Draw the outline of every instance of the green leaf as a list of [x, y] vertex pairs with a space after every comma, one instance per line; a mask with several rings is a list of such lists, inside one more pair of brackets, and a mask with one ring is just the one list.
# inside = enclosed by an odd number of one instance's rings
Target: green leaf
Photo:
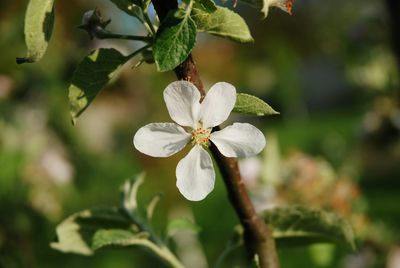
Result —
[[30, 63], [38, 61], [42, 58], [46, 51], [48, 46], [49, 41], [51, 37], [54, 24], [54, 0], [30, 0], [27, 9], [25, 17], [25, 24], [24, 29], [25, 37], [25, 41], [27, 48], [27, 53], [26, 57], [22, 58], [17, 58], [17, 64], [26, 63]]
[[195, 233], [197, 233], [201, 230], [200, 226], [199, 226], [188, 219], [184, 218], [176, 218], [178, 219], [174, 219], [169, 222], [166, 229], [166, 233], [167, 237], [171, 237], [175, 235], [177, 233], [181, 231], [185, 231], [186, 230], [191, 231]]
[[134, 233], [130, 231], [117, 229], [113, 229], [109, 230], [101, 230], [97, 231], [93, 238], [93, 242], [92, 246], [95, 251], [102, 248], [123, 248], [135, 246], [140, 246], [146, 248], [156, 256], [166, 263], [169, 267], [176, 268], [182, 268], [184, 267], [176, 257], [167, 247], [163, 245], [159, 245], [155, 243], [149, 239], [149, 235], [145, 232], [138, 233]]
[[247, 94], [242, 93], [238, 93], [235, 105], [233, 112], [252, 115], [260, 116], [275, 115], [280, 113], [276, 111], [269, 105], [262, 100], [254, 96]]
[[151, 248], [155, 246], [154, 243], [149, 240], [149, 236], [146, 232], [135, 233], [131, 231], [119, 229], [112, 229], [108, 230], [102, 229], [96, 232], [93, 237], [92, 244], [92, 249], [95, 250], [106, 247], [125, 247], [130, 246], [139, 245]]
[[198, 0], [194, 2], [194, 7], [202, 10], [208, 12], [213, 12], [217, 10], [217, 7], [213, 0]]
[[113, 229], [120, 228], [124, 229], [131, 228], [132, 224], [128, 220], [117, 208], [109, 207], [105, 207], [103, 208], [96, 208], [79, 212], [72, 215], [58, 225], [56, 229], [57, 238], [56, 242], [51, 243], [51, 248], [64, 252], [75, 253], [79, 254], [88, 255], [94, 254], [91, 247], [93, 235], [100, 229]]
[[78, 117], [89, 105], [94, 99], [100, 91], [115, 75], [118, 70], [129, 58], [124, 56], [118, 51], [114, 49], [106, 49], [102, 48], [92, 52], [86, 57], [83, 60], [78, 66], [73, 75], [71, 84], [68, 90], [68, 95], [70, 106], [70, 111], [72, 122], [75, 124]]
[[92, 255], [96, 250], [107, 247], [116, 247], [120, 248], [138, 245], [139, 246], [145, 247], [164, 260], [168, 258], [171, 259], [171, 253], [168, 249], [163, 248], [151, 241], [149, 233], [143, 231], [139, 231], [139, 227], [131, 223], [118, 209], [110, 207], [106, 207], [82, 211], [71, 216], [58, 225], [56, 230], [57, 234], [57, 241], [50, 244], [52, 248], [65, 253], [72, 253], [86, 255]]
[[354, 249], [355, 247], [355, 241], [352, 229], [348, 222], [334, 213], [298, 206], [294, 206], [290, 207], [281, 207], [263, 212], [262, 215], [265, 221], [273, 227], [273, 235], [276, 240], [282, 244], [286, 245], [305, 245], [318, 242], [330, 242], [343, 243]]
[[175, 268], [184, 268], [179, 260], [174, 254], [152, 230], [149, 223], [138, 214], [137, 207], [137, 194], [138, 188], [143, 181], [144, 175], [140, 173], [135, 180], [131, 181], [124, 185], [123, 200], [123, 207], [119, 208], [108, 207], [92, 209], [76, 213], [69, 217], [58, 225], [56, 230], [57, 236], [57, 241], [50, 244], [52, 248], [63, 252], [90, 255], [95, 251], [102, 248], [111, 247], [122, 248], [134, 246], [140, 246], [149, 250], [168, 265]]
[[206, 32], [214, 35], [219, 36], [243, 43], [246, 42], [252, 42], [254, 41], [247, 25], [243, 18], [239, 15], [227, 8], [222, 7], [218, 7], [214, 12], [210, 13], [197, 8], [192, 10], [191, 18], [195, 21], [198, 31], [202, 32]]
[[189, 55], [195, 45], [196, 37], [196, 25], [190, 17], [185, 17], [181, 20], [175, 17], [169, 16], [162, 24], [157, 33], [153, 48], [153, 52], [158, 71], [167, 71], [172, 70], [184, 61]]
[[133, 16], [137, 18], [142, 22], [144, 21], [143, 12], [141, 7], [140, 6], [140, 1], [124, 0], [111, 0], [119, 9], [123, 11], [129, 15]]

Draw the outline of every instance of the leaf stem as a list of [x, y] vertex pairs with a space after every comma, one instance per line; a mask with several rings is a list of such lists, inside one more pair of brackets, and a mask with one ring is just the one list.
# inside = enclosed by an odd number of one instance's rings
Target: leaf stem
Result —
[[193, 5], [194, 1], [192, 0], [190, 0], [189, 4], [186, 9], [185, 16], [184, 20], [185, 19], [186, 20], [190, 15], [193, 8]]
[[143, 12], [144, 14], [143, 15], [145, 22], [145, 27], [149, 29], [151, 34], [153, 35], [151, 36], [155, 36], [156, 35], [156, 31], [152, 22], [148, 14], [148, 11], [144, 12]]
[[126, 56], [126, 58], [131, 58], [135, 56], [144, 50], [151, 47], [153, 45], [149, 44], [147, 45], [146, 45], [142, 47], [137, 50]]
[[126, 35], [118, 34], [113, 33], [105, 31], [96, 31], [95, 33], [95, 37], [99, 39], [114, 39], [133, 40], [137, 41], [148, 42], [146, 43], [152, 42], [152, 38], [145, 36]]

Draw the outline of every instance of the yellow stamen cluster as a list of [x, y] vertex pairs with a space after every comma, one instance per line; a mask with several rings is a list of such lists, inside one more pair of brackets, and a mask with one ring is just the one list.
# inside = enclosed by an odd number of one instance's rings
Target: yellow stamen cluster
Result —
[[207, 147], [210, 145], [210, 141], [209, 140], [211, 132], [210, 130], [204, 129], [200, 127], [196, 129], [191, 132], [192, 136], [192, 143], [194, 144], [198, 144]]

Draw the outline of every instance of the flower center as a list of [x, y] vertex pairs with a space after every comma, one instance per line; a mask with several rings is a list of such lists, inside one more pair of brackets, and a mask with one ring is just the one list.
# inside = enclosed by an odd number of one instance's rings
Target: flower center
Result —
[[204, 129], [201, 127], [199, 127], [191, 132], [192, 136], [192, 142], [193, 144], [197, 144], [207, 147], [210, 145], [209, 137], [210, 139], [211, 130], [205, 129]]

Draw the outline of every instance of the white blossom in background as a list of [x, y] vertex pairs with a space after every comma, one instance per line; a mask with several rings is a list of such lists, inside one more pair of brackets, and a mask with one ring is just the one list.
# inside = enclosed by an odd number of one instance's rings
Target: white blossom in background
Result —
[[64, 186], [72, 182], [74, 174], [74, 168], [72, 164], [67, 160], [62, 151], [58, 150], [55, 148], [51, 148], [43, 153], [41, 157], [40, 162], [41, 166], [49, 176], [49, 177], [55, 184], [60, 186]]
[[210, 155], [205, 149], [212, 142], [225, 157], [249, 157], [260, 153], [265, 146], [266, 142], [264, 135], [255, 127], [247, 123], [236, 123], [219, 131], [211, 132], [213, 127], [217, 126], [226, 121], [236, 102], [236, 88], [230, 84], [223, 82], [216, 83], [208, 92], [201, 104], [200, 101], [201, 97], [198, 90], [192, 83], [185, 81], [175, 81], [167, 86], [164, 92], [164, 99], [170, 116], [177, 123], [155, 123], [149, 124], [139, 129], [134, 136], [133, 141], [135, 148], [145, 154], [155, 157], [168, 157], [178, 152], [191, 142], [193, 147], [190, 151], [178, 164], [176, 170], [177, 186], [182, 195], [189, 200], [194, 201], [202, 200], [213, 190], [215, 181], [215, 173]]
[[[262, 167], [262, 162], [259, 158], [255, 157], [250, 157], [239, 161], [239, 170], [242, 176], [242, 178], [246, 186], [250, 188], [256, 186], [257, 186], [261, 171]], [[270, 140], [269, 143], [270, 145]]]
[[295, 0], [264, 0], [264, 4], [262, 9], [261, 11], [263, 14], [265, 19], [268, 15], [270, 6], [271, 7], [277, 7], [291, 15], [292, 13], [292, 9], [294, 1]]

